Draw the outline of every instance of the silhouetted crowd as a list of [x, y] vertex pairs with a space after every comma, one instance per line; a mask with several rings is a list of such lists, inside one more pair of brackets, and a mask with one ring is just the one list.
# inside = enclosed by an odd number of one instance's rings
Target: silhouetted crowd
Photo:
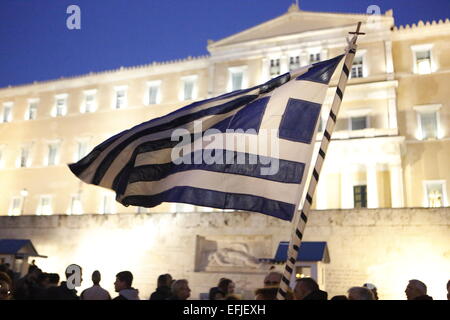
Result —
[[[0, 268], [0, 300], [125, 300], [140, 300], [138, 289], [132, 288], [133, 276], [130, 271], [122, 271], [117, 273], [114, 285], [117, 296], [112, 299], [108, 291], [100, 286], [101, 276], [100, 271], [94, 271], [91, 276], [92, 286], [84, 290], [78, 295], [73, 280], [74, 272], [73, 265], [81, 272], [81, 267], [73, 264], [66, 269], [66, 281], [60, 281], [59, 275], [55, 273], [46, 273], [32, 263], [29, 267], [28, 272], [23, 278], [13, 272], [8, 264], [2, 264]], [[188, 280], [184, 279], [174, 280], [170, 274], [163, 274], [158, 277], [156, 290], [150, 295], [149, 300], [185, 300], [189, 298], [191, 291]], [[296, 280], [294, 289], [287, 292], [286, 300], [328, 300], [328, 292], [320, 290], [319, 286], [313, 278], [303, 277]], [[278, 289], [282, 276], [281, 272], [271, 271], [264, 278], [263, 286], [254, 291], [254, 300], [276, 300]], [[366, 283], [361, 286], [350, 287], [346, 294], [333, 296], [329, 300], [378, 300], [378, 294], [376, 286], [370, 283]], [[208, 300], [239, 300], [240, 296], [235, 294], [235, 283], [227, 278], [221, 278], [216, 286], [211, 288], [208, 295]], [[422, 282], [413, 278], [407, 285], [405, 291], [407, 300], [434, 300], [427, 293], [427, 286]], [[447, 299], [450, 300], [450, 279], [447, 283]]]

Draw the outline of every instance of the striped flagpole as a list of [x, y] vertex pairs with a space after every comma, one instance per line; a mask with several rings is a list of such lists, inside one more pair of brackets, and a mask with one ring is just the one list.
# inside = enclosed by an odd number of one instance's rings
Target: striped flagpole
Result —
[[358, 35], [363, 34], [359, 32], [361, 24], [359, 21], [356, 32], [350, 32], [353, 36], [347, 47], [344, 65], [340, 77], [326, 126], [313, 172], [309, 185], [308, 190], [299, 221], [295, 230], [292, 234], [289, 246], [287, 259], [284, 272], [277, 295], [277, 300], [284, 300], [289, 287], [290, 280], [292, 275], [297, 258], [299, 249], [307, 221], [315, 189], [319, 179], [319, 175], [325, 158], [326, 153], [336, 122], [337, 115], [341, 104], [349, 75], [353, 62], [357, 47], [356, 43]]

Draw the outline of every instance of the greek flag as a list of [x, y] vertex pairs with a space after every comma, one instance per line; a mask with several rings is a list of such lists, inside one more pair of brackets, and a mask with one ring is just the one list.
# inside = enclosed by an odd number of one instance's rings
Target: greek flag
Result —
[[164, 202], [176, 202], [222, 209], [231, 209], [257, 212], [290, 221], [300, 200], [311, 160], [321, 107], [332, 76], [343, 55], [332, 59], [310, 65], [277, 77], [263, 84], [244, 90], [239, 90], [213, 98], [193, 103], [162, 117], [150, 120], [113, 136], [96, 147], [85, 157], [78, 162], [69, 165], [70, 170], [82, 181], [114, 190], [116, 194], [116, 200], [126, 206], [154, 207]]

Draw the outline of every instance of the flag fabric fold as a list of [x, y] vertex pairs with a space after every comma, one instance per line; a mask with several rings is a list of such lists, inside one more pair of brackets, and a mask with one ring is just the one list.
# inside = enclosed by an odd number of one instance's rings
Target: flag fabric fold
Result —
[[270, 80], [264, 84], [243, 90], [239, 90], [213, 98], [193, 103], [162, 117], [150, 120], [113, 136], [96, 147], [83, 159], [69, 165], [70, 170], [82, 181], [116, 191], [116, 200], [126, 206], [154, 207], [164, 202], [176, 202], [222, 209], [231, 209], [257, 212], [290, 221], [302, 194], [311, 159], [321, 108], [331, 78], [343, 55], [307, 66]]

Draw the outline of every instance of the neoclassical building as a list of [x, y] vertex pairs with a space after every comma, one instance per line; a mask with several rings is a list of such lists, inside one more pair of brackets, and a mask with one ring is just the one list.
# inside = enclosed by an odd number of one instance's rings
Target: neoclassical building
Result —
[[[346, 45], [346, 38], [359, 21], [363, 21], [362, 30], [366, 35], [360, 36], [358, 48], [336, 127], [314, 199], [314, 209], [428, 207], [448, 206], [448, 186], [450, 176], [450, 21], [436, 21], [396, 27], [392, 10], [380, 16], [310, 12], [304, 11], [293, 5], [287, 13], [249, 29], [217, 41], [208, 40], [209, 55], [132, 67], [16, 86], [0, 88], [0, 215], [8, 215], [154, 212], [208, 210], [181, 204], [165, 204], [151, 209], [122, 206], [114, 200], [114, 194], [107, 190], [80, 182], [68, 169], [67, 164], [79, 160], [95, 146], [114, 134], [147, 120], [158, 117], [192, 102], [238, 89], [256, 85], [292, 69], [342, 54]], [[335, 73], [323, 108], [322, 121], [317, 138], [319, 144], [339, 74]]]

